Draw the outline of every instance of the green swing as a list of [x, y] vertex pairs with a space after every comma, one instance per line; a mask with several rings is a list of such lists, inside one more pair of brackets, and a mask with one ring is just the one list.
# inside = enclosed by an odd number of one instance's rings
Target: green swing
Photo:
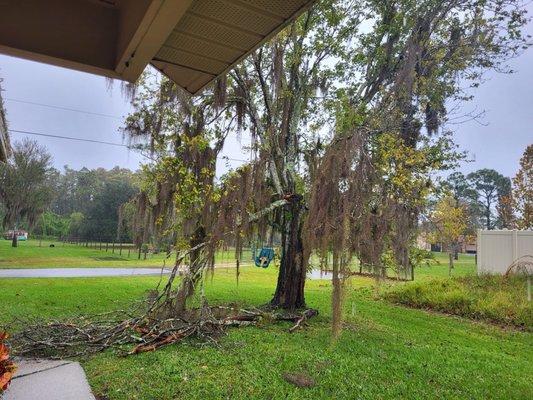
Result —
[[[275, 256], [275, 251], [273, 245], [273, 230], [271, 226], [266, 235], [269, 237], [267, 246], [264, 246], [263, 238], [262, 235], [258, 234], [256, 242], [253, 249], [253, 259], [256, 267], [263, 268], [268, 268], [271, 262]], [[260, 250], [258, 255], [257, 253], [258, 247]]]
[[263, 247], [255, 258], [255, 263], [256, 267], [265, 268], [267, 268], [273, 259], [275, 255], [275, 252], [273, 248], [268, 247]]

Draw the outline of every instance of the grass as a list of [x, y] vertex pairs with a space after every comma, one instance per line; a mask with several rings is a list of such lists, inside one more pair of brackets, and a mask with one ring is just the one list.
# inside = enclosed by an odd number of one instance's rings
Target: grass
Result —
[[[434, 253], [435, 256], [435, 260], [431, 262], [429, 266], [425, 266], [420, 267], [415, 270], [415, 281], [432, 279], [437, 278], [449, 278], [448, 261], [448, 253]], [[452, 277], [475, 275], [476, 273], [475, 255], [469, 254], [459, 254], [459, 259], [454, 262], [454, 268], [452, 272]]]
[[[320, 313], [305, 330], [292, 334], [287, 333], [287, 323], [229, 330], [228, 335], [222, 338], [219, 346], [202, 346], [191, 341], [152, 352], [125, 358], [118, 357], [110, 351], [82, 361], [95, 394], [110, 399], [330, 399], [416, 399], [435, 398], [458, 399], [528, 399], [533, 397], [533, 384], [530, 378], [533, 373], [533, 342], [531, 333], [501, 329], [494, 326], [398, 306], [375, 298], [371, 279], [357, 277], [350, 280], [345, 303], [346, 323], [341, 337], [335, 344], [330, 341], [330, 302], [331, 286], [329, 281], [307, 281], [306, 292], [308, 305], [319, 309]], [[112, 278], [32, 279], [0, 279], [0, 322], [7, 322], [17, 316], [38, 316], [44, 318], [89, 314], [124, 307], [156, 285], [158, 277], [118, 277]], [[235, 282], [233, 269], [218, 269], [213, 280], [205, 283], [205, 291], [211, 303], [239, 302], [254, 305], [265, 303], [274, 292], [277, 270], [244, 267], [238, 287]], [[317, 381], [313, 388], [298, 388], [286, 382], [281, 376], [286, 372], [305, 373]]]
[[[28, 268], [51, 267], [57, 268], [70, 267], [162, 267], [165, 257], [165, 253], [153, 254], [148, 254], [146, 261], [143, 254], [138, 260], [138, 253], [133, 248], [128, 258], [128, 250], [122, 250], [122, 255], [117, 248], [113, 253], [110, 245], [106, 253], [104, 244], [101, 251], [98, 245], [96, 248], [82, 245], [64, 244], [60, 242], [42, 241], [41, 246], [38, 240], [19, 241], [19, 247], [15, 248], [11, 247], [11, 241], [0, 239], [0, 268]], [[217, 252], [216, 261], [222, 265], [234, 265], [234, 255], [232, 250]], [[249, 251], [242, 255], [245, 262], [251, 263], [251, 254]], [[167, 261], [166, 265], [172, 265], [174, 258], [173, 256]], [[49, 246], [53, 243], [54, 247]]]
[[[147, 259], [138, 259], [138, 254], [131, 250], [129, 258], [127, 250], [123, 250], [121, 256], [117, 250], [113, 253], [110, 246], [106, 253], [104, 245], [102, 249], [61, 243], [60, 242], [42, 241], [41, 246], [38, 240], [19, 241], [19, 247], [11, 248], [11, 241], [0, 239], [0, 269], [4, 268], [75, 267], [156, 267], [161, 268], [165, 257], [165, 253], [153, 254], [148, 254]], [[447, 255], [443, 253], [436, 253], [436, 260], [429, 267], [425, 266], [417, 269], [415, 273], [415, 280], [448, 276]], [[461, 254], [453, 272], [453, 276], [463, 276], [475, 273], [474, 256]], [[235, 266], [235, 260], [234, 250], [218, 251], [215, 257], [218, 266]], [[244, 264], [251, 264], [252, 255], [250, 249], [244, 251], [242, 258]], [[172, 265], [173, 256], [167, 261], [166, 265]], [[49, 247], [53, 242], [56, 247]]]
[[[123, 250], [121, 256], [117, 248], [113, 254], [111, 246], [106, 253], [104, 245], [103, 250], [70, 244], [65, 244], [58, 242], [42, 241], [42, 246], [39, 246], [39, 240], [20, 241], [17, 248], [11, 247], [11, 241], [0, 239], [0, 268], [11, 268], [64, 267], [101, 267], [128, 266], [161, 267], [163, 262], [164, 254], [153, 255], [149, 255], [147, 260], [138, 260], [135, 250], [131, 251], [129, 259], [127, 250]], [[49, 247], [50, 243], [54, 243], [55, 247]]]
[[485, 320], [506, 325], [511, 325], [533, 331], [533, 306], [527, 299], [527, 285], [525, 277], [481, 276], [473, 276], [455, 277], [447, 280], [436, 279], [408, 284], [394, 286], [392, 290], [385, 293], [385, 298], [393, 302], [413, 307], [430, 309], [475, 319]]

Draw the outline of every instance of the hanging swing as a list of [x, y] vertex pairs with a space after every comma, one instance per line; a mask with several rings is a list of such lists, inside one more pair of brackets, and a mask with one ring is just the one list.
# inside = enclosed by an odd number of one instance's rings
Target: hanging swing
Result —
[[[258, 234], [257, 241], [253, 248], [253, 259], [255, 263], [256, 267], [263, 268], [267, 268], [275, 256], [275, 251], [273, 245], [274, 232], [271, 224], [267, 229], [268, 230], [264, 233], [268, 238], [266, 245], [263, 241], [263, 235]], [[258, 246], [260, 249], [258, 256], [257, 254]]]
[[258, 256], [255, 257], [255, 265], [258, 267], [263, 268], [267, 268], [272, 260], [273, 260], [275, 253], [274, 249], [269, 247], [263, 247], [260, 251]]

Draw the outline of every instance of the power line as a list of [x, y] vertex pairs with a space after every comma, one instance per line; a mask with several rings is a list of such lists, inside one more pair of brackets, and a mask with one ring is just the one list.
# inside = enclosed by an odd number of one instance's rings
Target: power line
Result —
[[[10, 129], [9, 130], [10, 133], [18, 133], [46, 137], [50, 137], [52, 138], [69, 140], [85, 142], [108, 145], [119, 147], [123, 147], [127, 148], [131, 150], [136, 150], [134, 147], [127, 145], [119, 143], [109, 142], [90, 139], [73, 137], [43, 133], [41, 133], [30, 131]], [[247, 160], [232, 158], [225, 156], [220, 156], [217, 158], [222, 158], [230, 161], [241, 162], [248, 162]]]
[[28, 104], [37, 106], [44, 107], [61, 110], [86, 114], [122, 120], [123, 118], [118, 116], [107, 114], [95, 112], [88, 111], [79, 109], [42, 103], [27, 101], [18, 99], [8, 98], [3, 99], [7, 101], [15, 102], [24, 104]]
[[96, 143], [121, 147], [132, 148], [129, 146], [124, 144], [109, 142], [102, 141], [90, 139], [72, 137], [68, 136], [55, 135], [51, 134], [40, 133], [28, 131], [9, 129], [10, 132], [17, 133], [47, 137], [77, 141]]
[[[94, 112], [72, 108], [41, 103], [11, 98], [4, 98], [5, 101], [9, 101], [33, 105], [55, 109], [86, 114], [112, 118], [120, 120], [124, 118], [118, 116]], [[57, 135], [10, 129], [11, 132], [32, 135], [62, 139], [77, 141], [81, 141], [102, 144], [123, 147], [135, 150], [135, 148], [127, 145], [116, 143], [95, 140], [72, 137]], [[217, 158], [222, 158], [231, 161], [248, 163], [250, 160], [238, 159], [224, 156], [220, 156]]]

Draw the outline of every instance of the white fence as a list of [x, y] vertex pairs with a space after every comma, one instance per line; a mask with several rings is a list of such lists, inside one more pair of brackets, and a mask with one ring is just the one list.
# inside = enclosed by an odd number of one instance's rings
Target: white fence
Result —
[[501, 230], [478, 230], [477, 237], [477, 268], [478, 274], [482, 273], [501, 274], [505, 273], [510, 265], [519, 258], [528, 255], [533, 256], [533, 231]]

